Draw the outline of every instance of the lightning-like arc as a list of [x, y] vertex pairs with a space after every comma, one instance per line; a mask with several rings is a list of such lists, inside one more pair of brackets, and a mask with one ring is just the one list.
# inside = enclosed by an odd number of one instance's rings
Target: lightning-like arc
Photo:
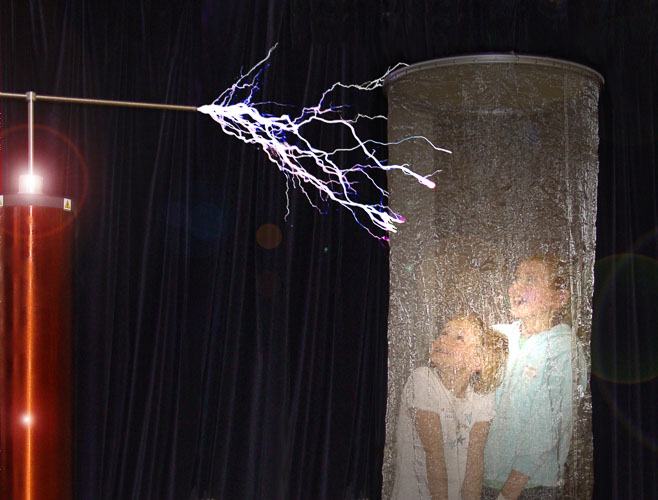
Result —
[[[219, 96], [212, 104], [199, 107], [197, 111], [209, 115], [222, 126], [223, 131], [249, 144], [260, 145], [269, 158], [283, 173], [291, 184], [302, 191], [312, 206], [319, 209], [309, 194], [309, 188], [316, 188], [323, 200], [332, 200], [349, 210], [360, 224], [358, 213], [365, 213], [376, 227], [388, 232], [396, 232], [396, 225], [406, 220], [383, 203], [388, 197], [388, 192], [377, 184], [368, 173], [369, 169], [396, 170], [413, 177], [431, 190], [436, 184], [426, 176], [422, 176], [412, 171], [408, 165], [389, 165], [377, 158], [371, 146], [386, 146], [390, 144], [369, 139], [363, 140], [357, 134], [355, 124], [360, 119], [386, 119], [386, 117], [358, 115], [352, 119], [346, 119], [340, 116], [340, 108], [326, 105], [325, 101], [328, 95], [337, 88], [350, 88], [367, 91], [382, 87], [385, 77], [401, 65], [389, 69], [381, 78], [361, 84], [345, 84], [337, 82], [324, 92], [317, 105], [303, 108], [296, 118], [286, 114], [278, 116], [259, 112], [260, 104], [252, 102], [258, 87], [259, 78], [276, 46], [275, 44], [266, 56]], [[302, 127], [317, 122], [344, 127], [353, 142], [351, 146], [327, 151], [314, 147], [303, 133]], [[378, 204], [366, 204], [357, 202], [354, 175], [363, 175], [381, 194], [382, 202]], [[364, 161], [346, 168], [341, 167], [334, 161], [337, 154], [352, 151], [363, 153]], [[420, 140], [436, 150], [451, 153], [445, 149], [437, 147], [425, 137], [413, 136], [400, 141]], [[387, 240], [387, 236], [378, 236], [364, 226], [374, 237]]]
[[[389, 193], [368, 174], [373, 169], [388, 171], [399, 171], [414, 178], [423, 185], [431, 189], [436, 185], [430, 178], [435, 172], [425, 177], [412, 171], [407, 164], [388, 164], [375, 155], [377, 148], [408, 141], [420, 141], [438, 151], [450, 153], [447, 149], [436, 147], [427, 137], [411, 136], [395, 143], [387, 143], [359, 137], [355, 126], [360, 119], [386, 119], [386, 116], [370, 116], [358, 114], [349, 120], [340, 115], [346, 107], [326, 105], [327, 97], [337, 88], [371, 91], [382, 86], [386, 77], [403, 64], [390, 69], [380, 78], [361, 84], [344, 84], [338, 81], [325, 91], [316, 105], [302, 108], [297, 117], [284, 114], [279, 116], [261, 112], [263, 106], [275, 103], [255, 103], [254, 96], [259, 89], [259, 77], [266, 67], [275, 45], [262, 60], [241, 76], [211, 104], [199, 107], [167, 104], [37, 95], [33, 92], [22, 94], [0, 92], [0, 98], [24, 99], [28, 100], [30, 159], [32, 149], [33, 127], [31, 120], [35, 101], [59, 102], [198, 112], [210, 115], [221, 126], [223, 131], [249, 144], [259, 145], [270, 159], [286, 176], [288, 184], [302, 191], [312, 206], [322, 211], [313, 201], [310, 193], [312, 188], [318, 191], [323, 201], [334, 201], [349, 210], [357, 221], [376, 238], [387, 240], [387, 236], [378, 236], [359, 220], [359, 214], [365, 214], [376, 227], [388, 232], [396, 232], [396, 225], [405, 221], [401, 215], [394, 212], [386, 205]], [[311, 124], [319, 124], [343, 127], [352, 145], [327, 151], [314, 146], [303, 132], [304, 127]], [[365, 180], [381, 194], [380, 203], [372, 204], [357, 202], [356, 184]], [[336, 159], [339, 154], [348, 152], [360, 153], [363, 160], [348, 167], [339, 166]], [[29, 174], [25, 176], [26, 192], [36, 192], [31, 183], [36, 186], [41, 180], [33, 174], [30, 160]]]

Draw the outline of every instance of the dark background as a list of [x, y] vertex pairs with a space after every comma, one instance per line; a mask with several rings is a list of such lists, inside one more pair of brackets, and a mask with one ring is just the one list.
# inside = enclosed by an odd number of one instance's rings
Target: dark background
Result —
[[[314, 210], [300, 191], [290, 190], [288, 217], [285, 179], [259, 150], [224, 134], [216, 123], [200, 113], [166, 112], [36, 103], [37, 134], [36, 160], [46, 175], [46, 192], [85, 200], [77, 216], [75, 239], [75, 490], [78, 498], [379, 498], [386, 395], [388, 249], [355, 222], [349, 213], [312, 195], [324, 214]], [[657, 131], [658, 9], [655, 1], [468, 0], [460, 1], [199, 1], [157, 2], [142, 0], [108, 2], [3, 0], [0, 9], [0, 78], [2, 91], [199, 105], [209, 103], [278, 42], [257, 99], [300, 106], [313, 104], [333, 81], [360, 82], [376, 78], [397, 62], [413, 63], [444, 56], [493, 51], [551, 56], [587, 64], [606, 78], [600, 101], [600, 165], [592, 378], [595, 482], [594, 498], [657, 498], [658, 254]], [[16, 192], [16, 162], [25, 162], [26, 103], [2, 100], [2, 192]], [[365, 113], [386, 113], [386, 98], [381, 90], [370, 93], [337, 92], [336, 99]], [[267, 222], [280, 226], [282, 243], [269, 251], [256, 242], [257, 229]], [[333, 148], [345, 139], [336, 129], [314, 130], [316, 144]], [[385, 140], [385, 124], [372, 123], [362, 129], [364, 136]], [[377, 198], [365, 188], [362, 199]]]

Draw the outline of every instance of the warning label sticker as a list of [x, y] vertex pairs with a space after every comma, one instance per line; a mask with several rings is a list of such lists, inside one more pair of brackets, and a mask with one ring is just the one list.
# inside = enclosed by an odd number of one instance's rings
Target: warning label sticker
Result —
[[71, 211], [72, 208], [71, 199], [64, 198], [63, 205], [63, 209], [66, 211]]
[[4, 196], [2, 195], [0, 195], [0, 207], [3, 207], [4, 205]]

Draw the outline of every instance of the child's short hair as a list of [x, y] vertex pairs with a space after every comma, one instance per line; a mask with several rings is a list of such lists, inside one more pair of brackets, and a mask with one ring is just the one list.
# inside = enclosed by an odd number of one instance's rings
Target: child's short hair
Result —
[[563, 304], [554, 312], [552, 320], [555, 322], [571, 323], [571, 315], [568, 306], [570, 294], [569, 287], [569, 267], [568, 262], [559, 258], [555, 254], [549, 253], [539, 253], [519, 262], [526, 262], [530, 261], [543, 263], [549, 270], [551, 276], [551, 280], [556, 290], [562, 292], [564, 299]]
[[567, 290], [569, 282], [568, 263], [553, 254], [546, 253], [544, 254], [535, 254], [528, 258], [519, 262], [526, 262], [531, 261], [544, 263], [549, 269], [551, 273], [551, 279], [557, 290]]

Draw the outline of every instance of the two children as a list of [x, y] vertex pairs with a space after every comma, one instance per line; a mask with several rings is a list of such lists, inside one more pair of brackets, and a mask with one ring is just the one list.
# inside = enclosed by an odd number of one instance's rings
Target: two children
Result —
[[536, 257], [522, 262], [517, 268], [513, 282], [508, 291], [511, 316], [517, 321], [489, 329], [475, 316], [463, 316], [449, 320], [430, 349], [430, 366], [415, 370], [403, 389], [397, 426], [397, 454], [394, 499], [438, 499], [481, 498], [502, 499], [559, 497], [558, 484], [569, 448], [573, 426], [572, 367], [576, 362], [579, 374], [586, 375], [583, 359], [570, 327], [559, 318], [570, 297], [560, 264], [552, 258]]

